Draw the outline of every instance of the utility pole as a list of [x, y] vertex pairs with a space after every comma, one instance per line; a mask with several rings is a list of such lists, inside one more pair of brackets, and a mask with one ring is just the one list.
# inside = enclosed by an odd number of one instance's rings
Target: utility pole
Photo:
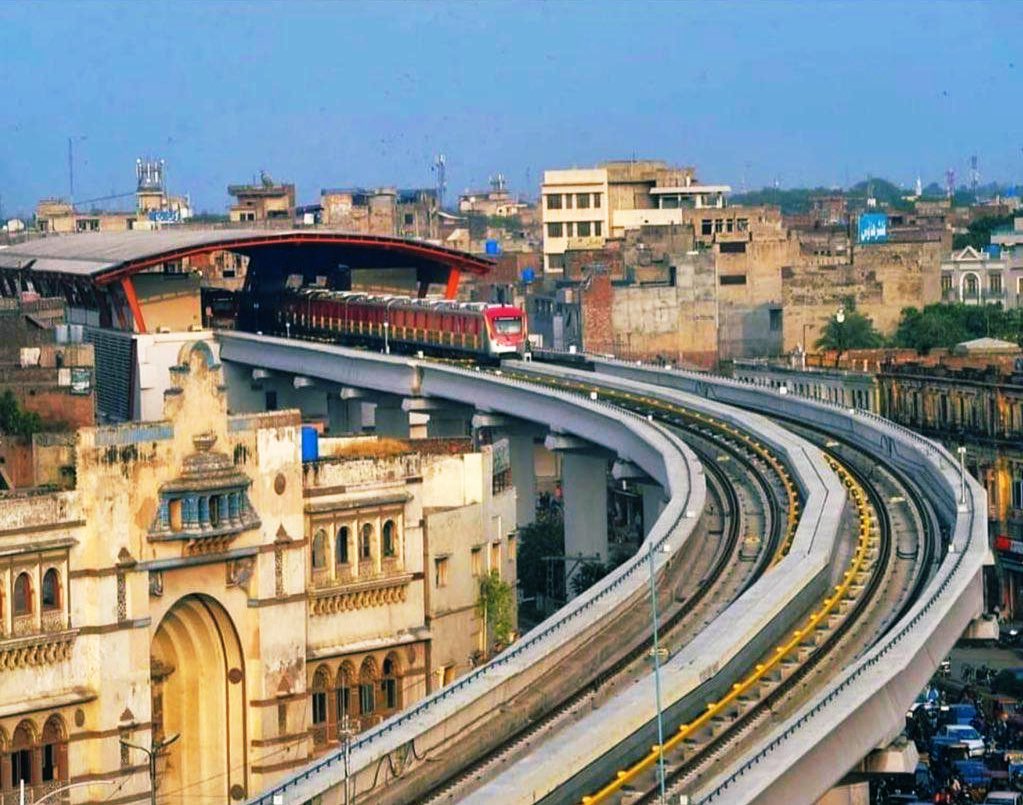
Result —
[[344, 771], [344, 805], [351, 805], [349, 776], [350, 772], [351, 745], [353, 737], [357, 734], [359, 727], [359, 721], [351, 719], [346, 711], [342, 716], [339, 731], [339, 737], [342, 743]]
[[73, 144], [75, 140], [84, 140], [87, 138], [83, 135], [67, 137], [68, 147], [68, 164], [69, 186], [69, 200], [73, 214], [74, 208], [74, 198], [75, 194], [74, 185], [74, 171]]
[[177, 741], [180, 737], [180, 733], [176, 733], [165, 739], [154, 739], [150, 749], [123, 740], [119, 741], [121, 745], [144, 752], [147, 756], [149, 769], [150, 785], [150, 797], [151, 805], [157, 805], [157, 760], [161, 751]]

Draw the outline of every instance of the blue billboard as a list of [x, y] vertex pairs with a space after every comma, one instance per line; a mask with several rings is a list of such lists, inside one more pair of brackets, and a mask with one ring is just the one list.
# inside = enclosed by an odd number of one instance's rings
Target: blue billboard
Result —
[[148, 219], [153, 222], [166, 223], [176, 223], [180, 222], [180, 212], [176, 209], [162, 209], [158, 210], [150, 210], [148, 213]]
[[867, 243], [885, 243], [888, 239], [888, 216], [884, 213], [867, 213], [859, 215], [858, 224], [858, 242], [862, 244]]

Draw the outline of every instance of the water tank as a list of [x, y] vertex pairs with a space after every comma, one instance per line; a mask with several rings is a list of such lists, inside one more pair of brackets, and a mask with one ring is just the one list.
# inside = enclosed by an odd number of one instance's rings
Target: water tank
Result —
[[301, 429], [301, 453], [303, 462], [315, 461], [319, 459], [318, 450], [318, 433], [315, 427], [307, 425], [303, 425]]
[[521, 279], [523, 283], [528, 284], [532, 283], [535, 279], [535, 268], [527, 266], [522, 269], [521, 275]]
[[998, 244], [990, 244], [984, 248], [988, 256], [993, 259], [998, 259], [1001, 255], [1001, 246]]
[[497, 240], [490, 239], [485, 241], [485, 254], [489, 256], [495, 256], [501, 253], [500, 245]]

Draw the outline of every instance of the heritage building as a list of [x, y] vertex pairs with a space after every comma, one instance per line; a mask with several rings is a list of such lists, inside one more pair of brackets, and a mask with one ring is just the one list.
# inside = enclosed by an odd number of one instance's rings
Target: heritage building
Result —
[[955, 454], [958, 447], [965, 447], [965, 467], [987, 488], [990, 532], [1000, 574], [1002, 610], [1014, 619], [1023, 615], [1023, 361], [1017, 349], [1000, 357], [990, 355], [978, 365], [959, 366], [933, 363], [889, 364], [877, 376], [882, 415], [939, 440]]
[[480, 575], [493, 572], [514, 586], [515, 493], [501, 482], [507, 472], [499, 445], [474, 450], [466, 440], [383, 442], [374, 438], [322, 439], [322, 458], [302, 462], [298, 411], [229, 415], [221, 373], [207, 342], [197, 341], [183, 347], [166, 394], [163, 421], [80, 428], [74, 440], [74, 488], [5, 492], [0, 497], [0, 603], [0, 797], [26, 783], [30, 802], [66, 783], [93, 783], [69, 791], [70, 801], [136, 802], [150, 799], [150, 776], [144, 749], [159, 748], [155, 782], [161, 803], [243, 801], [315, 755], [336, 747], [344, 732], [365, 729], [459, 675], [495, 647], [476, 610]]

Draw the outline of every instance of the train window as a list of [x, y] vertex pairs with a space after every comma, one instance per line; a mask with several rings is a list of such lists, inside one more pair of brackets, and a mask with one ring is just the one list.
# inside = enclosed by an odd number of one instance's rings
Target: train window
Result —
[[494, 327], [497, 332], [503, 334], [517, 334], [521, 332], [522, 328], [521, 318], [503, 317], [505, 318], [494, 318], [493, 323]]

